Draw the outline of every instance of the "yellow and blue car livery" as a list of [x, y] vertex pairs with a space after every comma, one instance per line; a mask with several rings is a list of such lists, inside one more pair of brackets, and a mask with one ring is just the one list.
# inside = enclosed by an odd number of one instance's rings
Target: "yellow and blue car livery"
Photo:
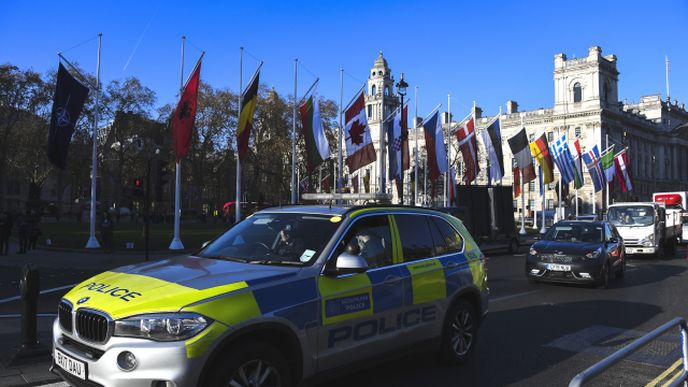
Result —
[[[399, 207], [293, 206], [267, 209], [258, 213], [297, 213], [329, 217], [338, 226], [312, 264], [300, 266], [257, 265], [188, 255], [114, 269], [95, 276], [75, 286], [61, 301], [53, 328], [54, 356], [66, 357], [73, 360], [54, 359], [53, 370], [73, 385], [102, 386], [181, 386], [204, 385], [225, 354], [238, 342], [255, 339], [265, 341], [281, 352], [289, 363], [292, 380], [297, 381], [312, 377], [321, 372], [362, 360], [363, 356], [373, 356], [428, 340], [443, 339], [453, 304], [469, 305], [475, 313], [477, 325], [488, 312], [488, 293], [485, 258], [461, 221], [449, 215], [424, 208]], [[332, 271], [335, 252], [352, 225], [368, 217], [378, 217], [389, 226], [391, 262], [356, 273], [339, 275]], [[405, 258], [404, 230], [399, 221], [402, 217], [419, 221], [418, 232], [425, 232], [424, 222], [446, 222], [458, 236], [460, 243], [451, 251], [435, 251], [426, 257]], [[191, 336], [176, 340], [138, 337], [115, 333], [132, 329], [151, 330], [159, 320], [145, 320], [150, 316], [187, 316], [186, 324], [202, 324]], [[70, 373], [64, 367], [79, 367], [85, 369]]]

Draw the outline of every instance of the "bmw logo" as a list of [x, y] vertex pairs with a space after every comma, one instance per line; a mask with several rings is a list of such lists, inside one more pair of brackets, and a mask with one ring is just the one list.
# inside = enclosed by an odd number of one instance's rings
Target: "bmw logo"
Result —
[[80, 299], [77, 301], [77, 304], [82, 304], [86, 302], [91, 298], [89, 297], [85, 297]]

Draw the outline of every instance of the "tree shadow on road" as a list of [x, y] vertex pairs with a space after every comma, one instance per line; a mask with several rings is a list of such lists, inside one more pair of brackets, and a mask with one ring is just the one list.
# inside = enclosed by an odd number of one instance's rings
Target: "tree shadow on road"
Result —
[[592, 326], [604, 326], [627, 330], [636, 329], [661, 312], [661, 307], [648, 304], [618, 301], [602, 300], [556, 304], [547, 304], [490, 313], [481, 329], [474, 357], [464, 366], [444, 366], [437, 362], [432, 352], [425, 351], [399, 357], [390, 357], [388, 362], [375, 365], [355, 373], [327, 382], [327, 386], [377, 386], [381, 385], [398, 386], [501, 386], [513, 384], [532, 385], [532, 381], [526, 380], [552, 368], [557, 368], [557, 381], [551, 380], [548, 384], [564, 385], [587, 365], [578, 370], [559, 365], [578, 352], [547, 345], [560, 338], [581, 331]]

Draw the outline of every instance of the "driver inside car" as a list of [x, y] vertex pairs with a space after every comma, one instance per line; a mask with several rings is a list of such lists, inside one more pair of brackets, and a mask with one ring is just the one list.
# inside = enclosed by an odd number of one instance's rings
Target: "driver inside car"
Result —
[[280, 256], [294, 260], [303, 253], [304, 249], [303, 240], [296, 234], [297, 228], [297, 224], [294, 222], [288, 222], [279, 233], [278, 240], [275, 249], [276, 253]]

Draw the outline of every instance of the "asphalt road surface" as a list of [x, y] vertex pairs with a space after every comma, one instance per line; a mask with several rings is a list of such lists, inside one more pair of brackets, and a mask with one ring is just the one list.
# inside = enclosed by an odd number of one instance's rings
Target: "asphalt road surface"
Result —
[[[625, 278], [613, 281], [610, 289], [558, 284], [529, 284], [524, 275], [524, 254], [508, 255], [489, 254], [488, 279], [491, 290], [490, 312], [481, 329], [474, 357], [466, 365], [454, 367], [439, 365], [431, 351], [421, 350], [394, 356], [341, 373], [321, 384], [329, 386], [456, 386], [566, 386], [573, 376], [635, 339], [675, 317], [688, 317], [687, 297], [688, 291], [688, 250], [681, 246], [675, 258], [658, 260], [630, 258]], [[643, 385], [666, 381], [674, 374], [669, 371], [680, 357], [679, 336], [677, 328], [596, 379], [590, 385]], [[86, 265], [72, 265], [68, 267], [41, 268], [41, 289], [48, 290], [76, 283], [98, 272], [97, 268]], [[19, 312], [19, 301], [6, 301], [18, 294], [19, 264], [6, 265], [6, 259], [0, 266], [0, 317]], [[67, 289], [42, 294], [38, 313], [54, 314], [58, 300]]]

